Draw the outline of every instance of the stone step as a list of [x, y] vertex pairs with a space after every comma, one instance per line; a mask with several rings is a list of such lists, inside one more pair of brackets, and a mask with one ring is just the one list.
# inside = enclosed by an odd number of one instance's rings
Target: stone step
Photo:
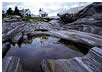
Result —
[[10, 56], [11, 57], [6, 57], [3, 59], [2, 66], [2, 72], [23, 72], [22, 66], [20, 62], [20, 59], [16, 57]]

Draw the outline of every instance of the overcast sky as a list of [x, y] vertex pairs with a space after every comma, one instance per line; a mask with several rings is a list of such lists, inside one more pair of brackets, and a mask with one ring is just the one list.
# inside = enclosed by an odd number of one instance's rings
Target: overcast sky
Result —
[[17, 6], [18, 6], [18, 7], [20, 10], [24, 8], [24, 9], [28, 9], [29, 8], [31, 10], [32, 14], [36, 14], [37, 16], [39, 8], [43, 8], [44, 10], [45, 11], [49, 13], [49, 15], [55, 15], [59, 12], [63, 11], [64, 10], [68, 10], [70, 8], [82, 6], [85, 6], [91, 3], [89, 2], [65, 2], [64, 0], [62, 1], [42, 1], [36, 0], [36, 2], [3, 2], [2, 5], [3, 10], [7, 10], [10, 6], [14, 11], [14, 7]]

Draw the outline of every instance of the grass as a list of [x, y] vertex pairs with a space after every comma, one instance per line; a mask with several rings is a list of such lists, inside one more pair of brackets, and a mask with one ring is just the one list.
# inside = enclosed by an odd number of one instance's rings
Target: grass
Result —
[[12, 15], [2, 14], [2, 18], [8, 17], [9, 18], [12, 16], [14, 15]]
[[[37, 21], [43, 21], [45, 20], [41, 17], [36, 17], [28, 16], [24, 16], [24, 19], [29, 20], [29, 19], [33, 19]], [[10, 18], [9, 17], [15, 16], [13, 15], [2, 14], [2, 18], [6, 17]]]
[[23, 18], [28, 19], [33, 19], [39, 21], [44, 21], [44, 19], [40, 17], [36, 17], [26, 16]]

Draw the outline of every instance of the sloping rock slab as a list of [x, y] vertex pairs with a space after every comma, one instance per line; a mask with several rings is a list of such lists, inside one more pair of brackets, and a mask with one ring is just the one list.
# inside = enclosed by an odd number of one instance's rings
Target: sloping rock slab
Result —
[[11, 57], [6, 57], [3, 59], [2, 66], [2, 72], [23, 72], [22, 66], [20, 62], [20, 59], [19, 58], [10, 56]]
[[72, 41], [78, 43], [87, 44], [85, 45], [94, 46], [92, 47], [97, 46], [102, 46], [101, 44], [102, 42], [102, 36], [88, 33], [78, 31], [74, 30], [70, 30], [66, 31], [55, 31], [57, 32], [51, 31], [52, 34], [53, 32], [53, 36], [54, 35], [61, 38]]
[[69, 29], [81, 31], [95, 34], [102, 35], [102, 14], [94, 14], [93, 16], [85, 18], [78, 19], [78, 20], [71, 23], [68, 23], [62, 26], [62, 29], [66, 30]]
[[71, 30], [65, 31], [67, 30], [58, 30], [60, 31], [56, 31], [42, 32], [35, 32], [31, 34], [32, 36], [38, 34], [44, 34], [57, 37], [63, 39], [74, 42], [75, 43], [83, 44], [90, 47], [98, 46], [101, 47], [102, 45], [102, 36], [94, 34], [82, 32], [81, 31]]
[[97, 47], [93, 47], [95, 48], [92, 48], [86, 56], [82, 57], [77, 57], [70, 59], [61, 59], [55, 60], [51, 59], [43, 60], [41, 64], [42, 70], [45, 72], [102, 72], [102, 49]]
[[[2, 40], [4, 42], [8, 40], [9, 39], [13, 39], [16, 35], [18, 33], [22, 32], [22, 29], [24, 25], [23, 23], [22, 25], [20, 25], [11, 30], [5, 35], [3, 35]], [[18, 38], [19, 38], [19, 37], [18, 36]]]

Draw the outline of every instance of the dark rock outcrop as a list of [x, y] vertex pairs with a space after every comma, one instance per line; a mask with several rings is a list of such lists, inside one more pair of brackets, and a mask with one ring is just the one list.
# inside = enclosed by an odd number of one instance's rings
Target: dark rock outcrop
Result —
[[75, 14], [71, 14], [67, 13], [60, 15], [59, 13], [58, 15], [61, 19], [61, 20], [69, 23], [74, 21], [80, 18], [83, 18], [91, 16], [97, 13], [102, 13], [102, 3], [100, 2], [95, 2], [87, 6], [83, 9], [79, 11], [79, 12]]
[[69, 30], [69, 29], [81, 31], [85, 32], [92, 33], [100, 35], [102, 35], [102, 15], [100, 14], [96, 14], [92, 16], [91, 17], [78, 19], [78, 20], [71, 23], [69, 23], [65, 25], [64, 24], [62, 28], [65, 30]]
[[62, 15], [58, 14], [57, 14], [61, 19], [62, 21], [66, 23], [70, 23], [76, 20], [77, 20], [77, 15], [73, 14], [66, 13]]
[[102, 2], [95, 2], [87, 6], [76, 14], [74, 14], [72, 15], [67, 13], [62, 15], [59, 15], [62, 21], [67, 23], [62, 27], [64, 30], [70, 29], [82, 31], [96, 34], [102, 35]]
[[91, 16], [97, 13], [102, 13], [102, 3], [100, 2], [95, 2], [91, 4], [86, 7], [80, 11], [79, 11], [77, 15], [80, 16], [77, 18], [83, 18], [89, 16]]
[[10, 43], [9, 42], [5, 42], [7, 43], [2, 44], [2, 57], [4, 57], [9, 49], [10, 47]]

